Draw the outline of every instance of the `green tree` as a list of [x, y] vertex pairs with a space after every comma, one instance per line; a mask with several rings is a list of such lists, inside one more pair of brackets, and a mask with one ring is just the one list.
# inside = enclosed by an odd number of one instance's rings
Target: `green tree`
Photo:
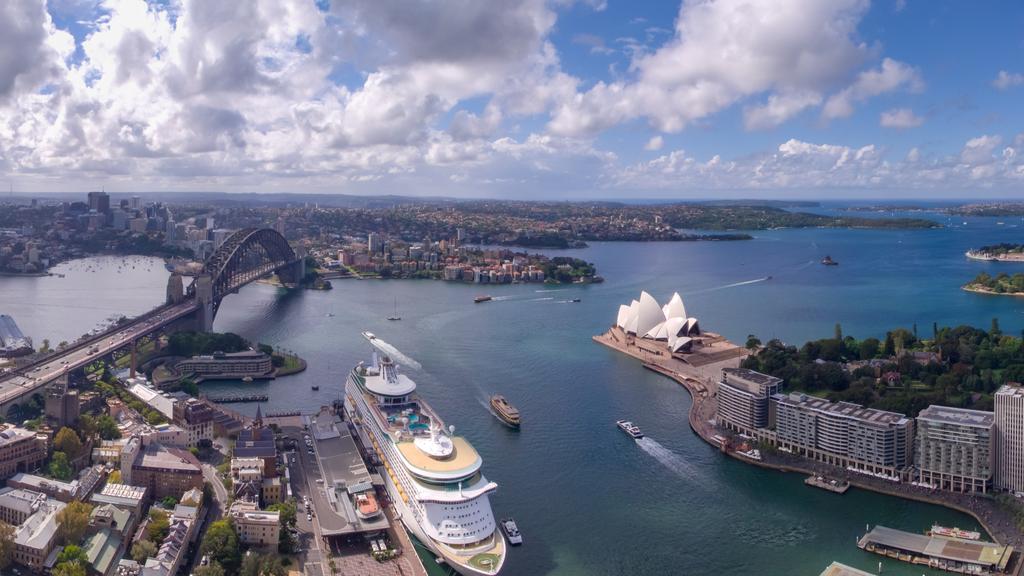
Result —
[[155, 508], [151, 508], [149, 514], [150, 521], [146, 529], [147, 539], [153, 542], [162, 542], [168, 534], [170, 525], [167, 513], [162, 510]]
[[208, 565], [197, 568], [194, 574], [196, 576], [225, 576], [225, 571], [218, 562], [212, 562]]
[[73, 471], [70, 465], [67, 455], [63, 452], [57, 451], [52, 456], [48, 469], [49, 473], [53, 478], [64, 481], [70, 480], [73, 475]]
[[877, 356], [880, 346], [880, 341], [875, 338], [867, 338], [859, 343], [858, 350], [858, 357], [862, 360], [869, 360]]
[[81, 438], [87, 441], [95, 437], [98, 431], [96, 420], [97, 419], [88, 414], [82, 414], [79, 419], [78, 427]]
[[754, 334], [749, 334], [745, 344], [745, 348], [752, 351], [756, 350], [762, 344], [761, 340], [757, 338]]
[[290, 500], [289, 501], [277, 503], [271, 505], [267, 507], [267, 511], [275, 511], [280, 513], [280, 522], [282, 526], [291, 526], [295, 525], [297, 518], [297, 507], [294, 501]]
[[241, 576], [287, 576], [288, 571], [284, 566], [280, 557], [272, 555], [256, 554], [250, 554], [244, 558], [240, 572]]
[[158, 549], [155, 543], [145, 539], [141, 539], [134, 543], [131, 549], [131, 556], [133, 560], [141, 564], [143, 564], [147, 558], [155, 556]]
[[74, 501], [69, 503], [57, 514], [58, 534], [64, 544], [73, 543], [80, 543], [88, 527], [89, 521], [93, 506], [87, 503], [79, 501]]
[[107, 479], [107, 483], [112, 484], [122, 484], [122, 478], [120, 470], [114, 469], [109, 475]]
[[4, 570], [9, 567], [13, 560], [13, 555], [15, 547], [14, 537], [15, 535], [15, 527], [5, 522], [0, 521], [0, 573], [5, 573]]
[[81, 563], [62, 563], [56, 565], [52, 571], [53, 576], [87, 576], [86, 568]]
[[62, 427], [55, 436], [54, 443], [55, 449], [65, 453], [72, 461], [81, 455], [82, 448], [82, 444], [81, 440], [76, 432], [70, 428], [66, 427]]
[[208, 555], [212, 561], [216, 562], [222, 566], [226, 572], [233, 573], [239, 568], [241, 561], [238, 538], [233, 526], [229, 519], [214, 521], [209, 527], [200, 546], [200, 555]]
[[115, 440], [121, 438], [121, 433], [116, 421], [108, 414], [104, 414], [98, 418], [96, 422], [97, 430], [101, 439], [106, 440]]
[[86, 553], [80, 546], [73, 544], [67, 544], [57, 557], [57, 563], [75, 563], [84, 564], [88, 563], [88, 558]]

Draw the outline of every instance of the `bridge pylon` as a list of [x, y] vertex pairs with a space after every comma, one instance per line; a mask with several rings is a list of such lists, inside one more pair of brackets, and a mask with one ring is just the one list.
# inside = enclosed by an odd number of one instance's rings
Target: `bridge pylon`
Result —
[[198, 308], [196, 315], [197, 322], [196, 326], [196, 330], [202, 332], [212, 332], [215, 312], [214, 309], [215, 304], [214, 301], [213, 280], [209, 274], [202, 274], [196, 278], [196, 284], [195, 295]]

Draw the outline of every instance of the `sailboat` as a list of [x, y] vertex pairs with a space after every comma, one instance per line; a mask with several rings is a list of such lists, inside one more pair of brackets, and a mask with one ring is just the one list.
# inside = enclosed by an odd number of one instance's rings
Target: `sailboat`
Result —
[[397, 298], [396, 296], [394, 303], [394, 312], [392, 316], [387, 317], [387, 320], [392, 321], [400, 321], [401, 319], [397, 312]]

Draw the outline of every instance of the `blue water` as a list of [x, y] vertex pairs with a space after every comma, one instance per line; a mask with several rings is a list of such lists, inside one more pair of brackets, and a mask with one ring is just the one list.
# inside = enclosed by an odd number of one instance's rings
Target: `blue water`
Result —
[[[869, 523], [923, 532], [933, 521], [976, 529], [969, 517], [945, 509], [855, 490], [841, 496], [803, 486], [802, 477], [760, 470], [722, 456], [690, 432], [686, 417], [691, 402], [682, 387], [591, 341], [614, 321], [618, 306], [646, 289], [662, 301], [678, 290], [702, 326], [740, 342], [750, 334], [796, 343], [832, 335], [837, 321], [847, 335], [878, 336], [898, 325], [930, 333], [932, 323], [987, 325], [996, 316], [1007, 333], [1024, 329], [1024, 300], [964, 293], [958, 287], [982, 270], [1024, 271], [1024, 266], [969, 261], [962, 255], [971, 246], [1022, 239], [1020, 222], [960, 218], [946, 229], [917, 231], [791, 230], [760, 232], [749, 242], [595, 244], [585, 249], [561, 252], [594, 261], [607, 281], [601, 285], [558, 287], [528, 285], [484, 287], [428, 281], [336, 281], [333, 292], [287, 291], [256, 283], [225, 299], [215, 327], [298, 352], [310, 362], [307, 372], [272, 382], [204, 384], [210, 393], [267, 392], [272, 400], [263, 410], [314, 409], [338, 399], [347, 371], [370, 354], [359, 332], [371, 330], [422, 367], [405, 369], [434, 408], [481, 452], [486, 476], [500, 485], [492, 500], [496, 516], [515, 516], [527, 543], [511, 551], [504, 575], [817, 574], [834, 559], [874, 572], [880, 558], [857, 550], [853, 542]], [[74, 285], [55, 278], [24, 282], [0, 278], [0, 312], [30, 301], [41, 305], [21, 314], [30, 318], [36, 336], [74, 333], [109, 313], [91, 302], [62, 315], [61, 300], [46, 300], [49, 288], [78, 289], [89, 277], [77, 277]], [[509, 430], [488, 411], [487, 397], [502, 392], [523, 414], [522, 430]], [[151, 288], [109, 292], [136, 302], [162, 299], [161, 274], [131, 281]], [[632, 419], [648, 436], [633, 442], [613, 425], [617, 419]], [[885, 574], [912, 576], [930, 572], [885, 559]], [[497, 297], [490, 303], [473, 305], [472, 298], [484, 292]], [[841, 263], [834, 268], [818, 264], [826, 253]], [[402, 321], [388, 323], [396, 297]], [[241, 404], [235, 408], [254, 413], [256, 405]]]

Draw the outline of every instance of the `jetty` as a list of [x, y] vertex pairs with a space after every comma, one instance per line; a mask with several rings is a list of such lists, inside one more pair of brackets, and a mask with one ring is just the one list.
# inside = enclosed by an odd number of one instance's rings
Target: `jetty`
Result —
[[805, 479], [804, 484], [810, 486], [815, 487], [839, 494], [844, 494], [850, 489], [850, 483], [845, 480], [832, 479], [821, 475], [811, 475]]
[[923, 535], [894, 529], [883, 526], [875, 526], [858, 541], [858, 547], [864, 550], [909, 563], [960, 574], [989, 575], [1007, 574], [1011, 556], [1014, 550], [1013, 546], [1003, 546], [995, 543], [947, 537]]
[[207, 396], [208, 401], [219, 404], [234, 403], [266, 402], [269, 400], [269, 396], [265, 394], [253, 394], [249, 395], [240, 395], [218, 396]]

